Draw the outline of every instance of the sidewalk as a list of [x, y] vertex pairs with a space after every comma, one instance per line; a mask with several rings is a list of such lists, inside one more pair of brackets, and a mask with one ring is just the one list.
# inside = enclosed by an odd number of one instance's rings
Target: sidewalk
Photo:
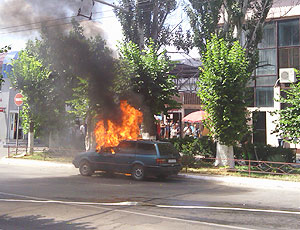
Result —
[[0, 145], [0, 159], [4, 158], [2, 157], [7, 157], [7, 150], [8, 152], [7, 148], [4, 148], [1, 142]]
[[179, 175], [184, 178], [197, 179], [211, 181], [215, 181], [229, 185], [229, 184], [255, 188], [275, 189], [296, 190], [296, 189], [300, 191], [300, 182], [284, 181], [279, 180], [263, 179], [259, 178], [243, 177], [226, 176], [218, 175], [212, 175], [194, 174], [190, 173], [188, 174], [184, 173], [180, 173]]
[[[245, 177], [224, 176], [218, 175], [206, 175], [200, 174], [184, 173], [180, 173], [178, 177], [183, 178], [195, 179], [199, 180], [214, 181], [222, 183], [226, 185], [235, 185], [255, 188], [276, 189], [294, 190], [298, 189], [300, 192], [300, 182], [295, 182], [275, 180], [255, 178]], [[47, 161], [31, 160], [23, 159], [7, 158], [5, 154], [1, 154], [2, 150], [0, 146], [0, 164], [19, 165], [42, 166], [55, 167], [59, 167], [74, 168], [73, 164], [69, 163], [51, 162]]]

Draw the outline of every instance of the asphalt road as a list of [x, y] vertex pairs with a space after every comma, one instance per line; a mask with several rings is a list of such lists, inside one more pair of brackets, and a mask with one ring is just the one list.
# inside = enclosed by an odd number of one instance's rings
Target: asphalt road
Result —
[[243, 186], [235, 186], [214, 181], [190, 179], [179, 177], [163, 180], [150, 179], [140, 182], [134, 181], [127, 175], [116, 175], [112, 177], [105, 174], [100, 174], [90, 177], [83, 177], [78, 174], [78, 170], [69, 165], [8, 163], [0, 161], [0, 230], [30, 230], [41, 229], [45, 230], [92, 229], [198, 229], [300, 229], [300, 190], [282, 189], [267, 189]]

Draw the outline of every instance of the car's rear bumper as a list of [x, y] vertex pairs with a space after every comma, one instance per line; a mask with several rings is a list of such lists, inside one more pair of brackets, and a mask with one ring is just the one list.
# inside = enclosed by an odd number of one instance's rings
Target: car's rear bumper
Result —
[[146, 167], [146, 172], [145, 172], [147, 176], [159, 176], [161, 175], [166, 176], [173, 175], [177, 175], [182, 168], [182, 166], [180, 165], [176, 165], [172, 166], [154, 166]]

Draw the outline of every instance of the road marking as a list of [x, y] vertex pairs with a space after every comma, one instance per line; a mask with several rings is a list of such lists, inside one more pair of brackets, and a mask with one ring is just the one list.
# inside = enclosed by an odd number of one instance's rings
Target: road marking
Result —
[[[67, 202], [51, 200], [22, 200], [4, 199], [0, 199], [0, 201], [15, 202], [20, 202], [41, 203], [54, 203], [63, 204], [76, 205], [80, 205], [82, 206], [84, 204], [89, 206], [90, 207], [107, 210], [114, 212], [128, 213], [129, 214], [145, 216], [155, 218], [170, 220], [177, 221], [194, 224], [199, 224], [216, 227], [229, 229], [250, 230], [256, 230], [254, 229], [239, 227], [235, 226], [218, 224], [206, 222], [201, 221], [184, 219], [173, 217], [161, 216], [152, 214], [142, 213], [131, 211], [115, 209], [112, 209], [103, 207], [95, 206], [95, 204], [98, 205], [102, 203], [82, 202]], [[103, 203], [109, 206], [115, 206], [116, 204], [125, 203], [128, 205], [128, 203], [138, 203], [136, 202], [121, 202], [119, 203], [112, 203], [112, 205], [109, 203]], [[93, 206], [90, 205], [92, 204]]]
[[196, 224], [200, 224], [210, 226], [225, 228], [229, 229], [252, 230], [256, 230], [254, 229], [246, 228], [227, 225], [218, 224], [193, 220], [184, 219], [173, 217], [162, 216], [151, 214], [142, 213], [131, 211], [126, 210], [114, 209], [103, 207], [99, 207], [99, 205], [106, 206], [150, 206], [154, 207], [163, 208], [200, 209], [204, 209], [227, 210], [238, 211], [255, 212], [276, 213], [283, 214], [287, 214], [300, 215], [300, 212], [287, 211], [277, 210], [250, 209], [242, 208], [218, 207], [200, 206], [183, 206], [161, 205], [157, 205], [148, 203], [130, 202], [105, 203], [85, 202], [73, 202], [67, 201], [51, 200], [43, 198], [34, 197], [15, 194], [0, 192], [0, 194], [33, 199], [31, 200], [4, 199], [0, 199], [0, 201], [7, 202], [16, 202], [39, 203], [53, 203], [69, 205], [87, 206], [99, 209], [109, 210], [113, 212], [118, 212], [151, 217], [156, 218], [164, 219]]
[[157, 207], [164, 208], [168, 208], [187, 209], [204, 209], [223, 210], [227, 210], [238, 211], [257, 212], [275, 213], [286, 214], [291, 214], [300, 215], [300, 212], [294, 211], [277, 210], [261, 209], [251, 209], [243, 208], [225, 207], [220, 207], [202, 206], [181, 206], [163, 205], [154, 205]]
[[[232, 207], [224, 207], [202, 206], [187, 206], [165, 205], [158, 205], [149, 203], [137, 202], [131, 202], [127, 201], [123, 202], [103, 203], [89, 202], [77, 202], [67, 201], [53, 200], [24, 196], [22, 197], [29, 198], [34, 199], [34, 200], [12, 199], [1, 199], [0, 197], [0, 201], [5, 202], [14, 202], [35, 203], [50, 203], [65, 204], [86, 205], [92, 205], [113, 206], [148, 206], [162, 208], [166, 208], [187, 209], [202, 209], [223, 210], [237, 211], [254, 212], [261, 212], [270, 213], [287, 214], [300, 215], [300, 212], [294, 211], [279, 210], [259, 209], [236, 208]], [[23, 196], [21, 195], [17, 195], [21, 197]], [[0, 194], [4, 194], [2, 193], [0, 192]]]
[[1, 199], [0, 197], [0, 201], [7, 202], [15, 202], [32, 203], [51, 203], [64, 204], [68, 204], [85, 205], [95, 205], [112, 206], [137, 206], [138, 204], [138, 202], [124, 202], [108, 203], [104, 203], [86, 202], [74, 202], [70, 201], [64, 202], [66, 201], [52, 200], [26, 200], [8, 199]]

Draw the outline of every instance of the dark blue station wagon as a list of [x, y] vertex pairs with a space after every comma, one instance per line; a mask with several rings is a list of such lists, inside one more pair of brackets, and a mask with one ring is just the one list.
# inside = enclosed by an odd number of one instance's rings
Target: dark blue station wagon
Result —
[[84, 176], [91, 176], [96, 171], [100, 171], [124, 173], [130, 173], [135, 180], [142, 180], [147, 176], [166, 177], [172, 175], [177, 175], [180, 170], [181, 170], [182, 166], [180, 162], [180, 155], [171, 143], [155, 141], [141, 140], [136, 141], [123, 141], [116, 147], [105, 148], [98, 152], [94, 151], [85, 152], [81, 153], [74, 158], [73, 163], [76, 168], [79, 168], [80, 174]]

